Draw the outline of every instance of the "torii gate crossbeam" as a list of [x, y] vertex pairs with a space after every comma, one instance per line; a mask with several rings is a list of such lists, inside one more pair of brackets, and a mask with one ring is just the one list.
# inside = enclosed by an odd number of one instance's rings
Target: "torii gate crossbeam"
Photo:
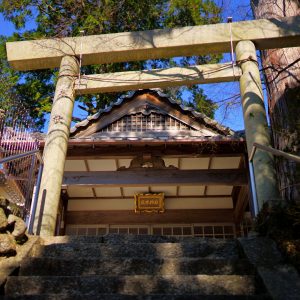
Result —
[[[165, 29], [135, 32], [128, 32], [77, 37], [73, 37], [15, 42], [10, 42], [6, 44], [9, 63], [17, 70], [28, 70], [54, 68], [60, 66], [61, 58], [66, 55], [77, 56], [82, 55], [82, 65], [99, 64], [160, 58], [197, 55], [212, 53], [225, 53], [231, 51], [231, 44], [230, 23], [217, 24], [198, 26], [193, 26], [171, 29]], [[300, 16], [279, 19], [265, 19], [232, 23], [232, 39], [234, 47], [239, 41], [248, 40], [254, 42], [258, 50], [277, 48], [292, 47], [299, 45], [300, 37]]]
[[[60, 67], [60, 71], [55, 93], [46, 143], [44, 150], [44, 171], [41, 184], [38, 207], [43, 208], [40, 234], [44, 236], [54, 235], [63, 174], [75, 96], [75, 82], [80, 70], [78, 58], [82, 56], [82, 65], [182, 56], [229, 52], [231, 42], [229, 23], [211, 25], [179, 28], [175, 29], [146, 31], [142, 32], [122, 33], [70, 38], [15, 42], [7, 43], [8, 62], [17, 70], [30, 70]], [[256, 49], [264, 49], [300, 46], [300, 16], [274, 20], [258, 20], [232, 23], [232, 38], [240, 68], [235, 66], [232, 70], [237, 70], [240, 84], [247, 144], [249, 155], [254, 142], [267, 146], [271, 144], [268, 130], [261, 83], [256, 54]], [[261, 206], [264, 202], [277, 197], [276, 188], [275, 171], [273, 165], [273, 158], [271, 154], [259, 151], [254, 160], [254, 164], [258, 198]], [[227, 81], [233, 76], [227, 72], [220, 77], [212, 76], [195, 79], [194, 74], [187, 72], [185, 77], [175, 77], [183, 84], [184, 80], [195, 80], [201, 83]], [[164, 79], [164, 85], [171, 84], [172, 76]], [[210, 66], [200, 66], [205, 69]], [[221, 65], [216, 65], [217, 70]]]

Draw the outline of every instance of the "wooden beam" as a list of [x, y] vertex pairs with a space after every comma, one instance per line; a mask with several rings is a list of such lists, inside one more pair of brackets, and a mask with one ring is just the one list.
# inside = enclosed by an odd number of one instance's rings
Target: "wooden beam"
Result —
[[178, 224], [185, 223], [183, 224], [200, 223], [231, 223], [234, 221], [232, 209], [186, 209], [180, 210], [167, 210], [162, 214], [137, 214], [132, 211], [127, 210], [119, 211], [68, 211], [66, 214], [66, 224], [132, 224]]
[[[59, 67], [62, 56], [69, 55], [82, 56], [82, 65], [99, 64], [109, 63], [181, 56], [201, 55], [211, 53], [219, 53], [230, 52], [231, 47], [230, 24], [223, 23], [200, 26], [193, 26], [171, 29], [165, 29], [136, 32], [127, 32], [80, 37], [59, 38], [14, 42], [10, 42], [6, 44], [8, 60], [13, 68], [20, 70], [32, 70]], [[300, 42], [300, 16], [282, 18], [280, 19], [264, 19], [232, 23], [232, 38], [234, 46], [241, 40], [251, 40], [255, 43], [258, 50], [298, 46]]]
[[217, 142], [211, 143], [202, 143], [198, 144], [191, 140], [189, 144], [181, 144], [181, 146], [177, 140], [178, 145], [168, 145], [168, 141], [155, 146], [150, 143], [145, 143], [146, 145], [131, 144], [131, 141], [127, 141], [121, 146], [109, 146], [105, 145], [105, 141], [103, 141], [104, 145], [99, 145], [98, 141], [93, 145], [91, 142], [90, 146], [81, 146], [69, 148], [67, 160], [91, 159], [108, 158], [114, 159], [115, 157], [122, 158], [133, 158], [143, 152], [148, 152], [150, 151], [156, 155], [160, 156], [177, 157], [209, 157], [212, 155], [215, 157], [234, 157], [243, 155], [245, 151], [245, 146], [244, 142], [234, 142], [226, 144], [222, 144]]
[[63, 185], [92, 186], [103, 186], [107, 187], [112, 186], [128, 186], [163, 185], [173, 186], [180, 185], [215, 185], [238, 186], [242, 186], [247, 185], [247, 176], [245, 171], [240, 169], [225, 169], [203, 170], [191, 170], [163, 169], [161, 170], [144, 169], [140, 170], [109, 171], [87, 172], [65, 172], [64, 174]]
[[[90, 172], [90, 170], [88, 162], [85, 158], [84, 161], [84, 163], [87, 171]], [[92, 188], [92, 192], [94, 197], [96, 198], [97, 197], [96, 193], [95, 188]]]
[[[212, 156], [210, 156], [209, 159], [208, 165], [208, 169], [212, 168], [211, 167], [212, 161]], [[205, 197], [207, 194], [207, 186], [205, 186], [204, 189], [203, 193]]]
[[110, 73], [91, 75], [82, 75], [81, 80], [76, 80], [75, 90], [77, 94], [91, 94], [109, 92], [116, 92], [141, 89], [146, 88], [161, 88], [186, 85], [208, 83], [238, 81], [241, 75], [241, 69], [235, 65], [233, 68], [231, 63], [227, 63], [221, 64], [202, 65], [190, 67], [179, 68], [179, 67], [163, 69]]
[[[231, 195], [227, 195], [229, 194], [225, 195], [184, 195], [170, 196], [166, 196], [165, 194], [165, 199], [175, 199], [179, 198], [184, 199], [191, 199], [196, 198], [203, 199], [213, 199], [218, 198], [216, 199], [225, 198], [232, 198]], [[73, 200], [96, 200], [100, 201], [107, 200], [115, 199], [120, 200], [133, 199], [133, 196], [107, 196], [105, 197], [71, 197], [68, 199]], [[151, 193], [151, 187], [149, 187], [149, 193]]]
[[[121, 168], [120, 167], [119, 160], [120, 159], [116, 158], [115, 159], [117, 169]], [[123, 187], [120, 187], [120, 192], [123, 199], [124, 197], [124, 191]]]
[[235, 206], [234, 211], [234, 218], [236, 223], [238, 224], [242, 222], [246, 208], [249, 202], [249, 192], [248, 187], [245, 186], [240, 188], [239, 192]]

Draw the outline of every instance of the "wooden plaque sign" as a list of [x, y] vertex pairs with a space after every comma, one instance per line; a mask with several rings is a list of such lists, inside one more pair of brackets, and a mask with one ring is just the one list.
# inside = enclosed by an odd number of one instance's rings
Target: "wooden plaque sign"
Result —
[[135, 213], [139, 213], [143, 212], [148, 213], [162, 213], [165, 211], [164, 204], [164, 193], [159, 193], [155, 194], [136, 194], [134, 195], [135, 201]]

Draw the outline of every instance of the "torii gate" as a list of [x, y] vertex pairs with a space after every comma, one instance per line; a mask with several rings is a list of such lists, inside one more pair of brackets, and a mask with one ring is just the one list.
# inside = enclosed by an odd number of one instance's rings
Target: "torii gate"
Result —
[[[76, 92], [82, 94], [130, 90], [135, 89], [174, 86], [201, 83], [224, 82], [239, 80], [240, 86], [248, 151], [249, 156], [254, 142], [269, 146], [270, 142], [259, 71], [256, 54], [256, 49], [262, 50], [267, 49], [300, 46], [300, 16], [287, 18], [238, 22], [231, 24], [219, 24], [137, 32], [131, 32], [78, 37], [26, 41], [7, 43], [7, 57], [12, 67], [21, 71], [60, 67], [53, 104], [47, 138], [44, 150], [44, 167], [39, 198], [39, 204], [45, 195], [44, 211], [40, 232], [42, 236], [54, 235], [57, 212], [59, 202], [71, 121]], [[226, 64], [205, 65], [182, 68], [175, 68], [147, 71], [127, 72], [82, 76], [80, 80], [80, 65], [98, 64], [160, 58], [230, 52], [232, 43], [235, 47], [237, 63], [233, 66]], [[278, 197], [273, 161], [273, 157], [269, 152], [257, 151], [254, 161], [257, 195], [260, 207], [264, 202]]]

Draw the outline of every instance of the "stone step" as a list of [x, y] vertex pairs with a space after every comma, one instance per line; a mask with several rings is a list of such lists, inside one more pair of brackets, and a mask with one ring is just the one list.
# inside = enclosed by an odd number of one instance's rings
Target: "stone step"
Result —
[[235, 241], [231, 239], [227, 239], [225, 240], [221, 239], [189, 237], [171, 236], [147, 235], [135, 235], [131, 234], [127, 235], [117, 234], [108, 234], [101, 236], [63, 236], [47, 237], [43, 237], [44, 243], [47, 244], [51, 244], [58, 243], [56, 244], [73, 243], [85, 243], [83, 244], [92, 243], [167, 243], [190, 242], [194, 242], [194, 241], [206, 243], [206, 242], [227, 243], [234, 243]]
[[102, 294], [139, 295], [163, 294], [178, 295], [231, 295], [238, 295], [243, 296], [254, 295], [258, 293], [254, 277], [252, 276], [226, 275], [186, 275], [158, 276], [137, 275], [133, 276], [59, 276], [55, 277], [47, 276], [21, 276], [9, 277], [5, 287], [5, 295], [10, 296], [33, 295], [46, 295], [50, 294], [61, 295], [68, 295], [72, 300], [77, 295], [87, 295], [91, 297]]
[[[192, 295], [188, 294], [182, 295], [161, 294], [149, 295], [129, 295], [107, 294], [102, 294], [100, 295], [93, 295], [91, 299], [96, 300], [157, 300], [213, 300], [272, 300], [272, 298], [266, 294], [252, 295], [204, 295], [196, 294]], [[42, 294], [40, 295], [33, 295], [11, 296], [4, 296], [2, 300], [84, 300], [89, 299], [89, 295], [80, 294], [72, 295], [73, 296], [67, 295]]]
[[37, 257], [41, 256], [46, 257], [63, 257], [67, 258], [90, 257], [97, 257], [95, 258], [105, 257], [109, 258], [113, 257], [160, 258], [196, 257], [234, 259], [239, 258], [239, 251], [237, 243], [233, 242], [229, 243], [224, 241], [209, 242], [205, 241], [194, 241], [192, 242], [170, 243], [120, 243], [116, 244], [90, 243], [86, 243], [50, 244], [41, 246], [37, 245], [32, 249], [31, 255]]
[[87, 258], [79, 258], [75, 260], [64, 258], [31, 258], [26, 260], [21, 266], [19, 274], [23, 276], [33, 275], [38, 276], [62, 276], [91, 275], [180, 275], [196, 275], [200, 274], [215, 275], [239, 275], [254, 274], [254, 270], [250, 264], [245, 260], [204, 259], [194, 258], [169, 258], [165, 259], [157, 258], [125, 258], [120, 258], [103, 259]]

